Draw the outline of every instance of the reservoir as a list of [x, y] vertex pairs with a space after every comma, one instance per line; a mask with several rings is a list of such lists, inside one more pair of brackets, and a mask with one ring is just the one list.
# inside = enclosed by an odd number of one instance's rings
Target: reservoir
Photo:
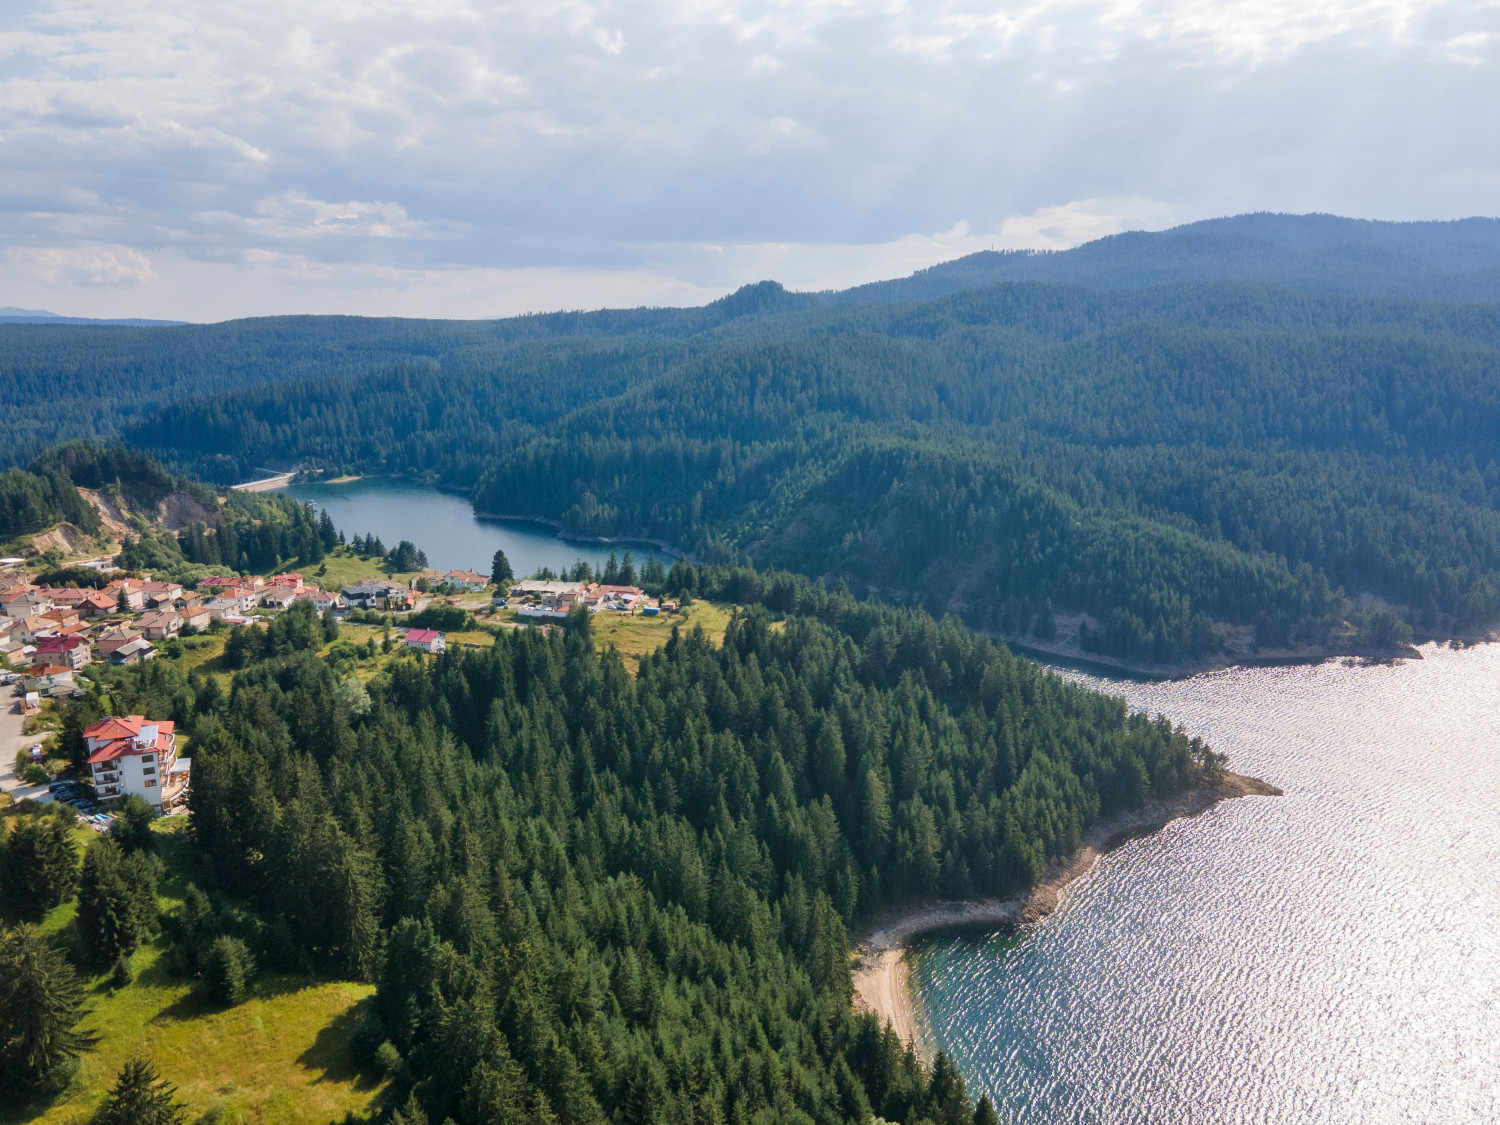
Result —
[[567, 542], [546, 524], [519, 520], [501, 520], [477, 517], [467, 497], [438, 491], [426, 486], [390, 478], [369, 478], [341, 484], [296, 484], [285, 489], [288, 495], [328, 512], [336, 527], [348, 537], [373, 533], [389, 548], [406, 538], [427, 554], [430, 566], [441, 570], [470, 569], [488, 575], [495, 550], [503, 548], [517, 578], [526, 576], [545, 566], [558, 573], [580, 559], [601, 568], [612, 551], [619, 557], [631, 550], [637, 571], [653, 552], [665, 559], [660, 549], [641, 543], [600, 544]]
[[1027, 933], [931, 939], [914, 950], [913, 980], [928, 1041], [954, 1055], [972, 1090], [990, 1093], [1002, 1120], [1033, 1123], [1474, 1123], [1500, 1121], [1500, 643], [1458, 651], [1424, 645], [1423, 660], [1377, 667], [1346, 664], [1222, 671], [1173, 682], [1143, 683], [1065, 672], [1068, 678], [1125, 697], [1132, 707], [1166, 715], [1228, 754], [1230, 768], [1282, 786], [1285, 797], [1236, 799], [1109, 853], [1071, 891], [1062, 908]]

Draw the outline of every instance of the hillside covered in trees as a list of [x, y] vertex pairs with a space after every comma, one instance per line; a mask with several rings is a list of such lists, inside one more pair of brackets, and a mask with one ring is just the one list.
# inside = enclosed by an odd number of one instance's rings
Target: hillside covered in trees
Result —
[[[191, 834], [197, 883], [163, 924], [176, 974], [199, 978], [217, 1003], [236, 1004], [260, 967], [377, 985], [354, 1043], [362, 1066], [392, 1079], [385, 1101], [400, 1124], [517, 1121], [631, 1125], [678, 1122], [897, 1122], [988, 1125], [994, 1111], [974, 1104], [947, 1058], [925, 1070], [892, 1032], [850, 1007], [849, 928], [881, 908], [923, 895], [1007, 894], [1034, 883], [1048, 860], [1071, 853], [1098, 818], [1211, 778], [1220, 760], [1200, 742], [1046, 672], [952, 622], [856, 599], [794, 575], [678, 565], [676, 580], [704, 593], [747, 600], [717, 648], [699, 633], [676, 635], [632, 676], [614, 649], [599, 650], [584, 612], [559, 629], [502, 631], [491, 648], [363, 657], [304, 604], [280, 618], [226, 692], [211, 673], [184, 674], [169, 660], [110, 672], [100, 692], [70, 705], [63, 731], [79, 730], [105, 709], [172, 717], [192, 746]], [[24, 876], [33, 844], [12, 833], [0, 869]], [[88, 949], [87, 963], [108, 966], [117, 948]], [[95, 868], [122, 861], [101, 841]], [[72, 893], [41, 887], [42, 906]]]
[[[1496, 268], [1496, 223], [1386, 224], [1263, 214], [1107, 239], [1055, 255], [978, 255], [904, 279], [832, 294], [796, 294], [763, 282], [701, 309], [646, 309], [458, 323], [309, 317], [154, 330], [35, 329], [0, 342], [13, 373], [62, 370], [86, 383], [123, 370], [163, 407], [73, 422], [110, 427], [182, 470], [223, 484], [270, 462], [330, 472], [401, 473], [469, 492], [480, 511], [560, 520], [571, 533], [666, 539], [708, 561], [748, 560], [817, 575], [1011, 636], [1049, 641], [1063, 613], [1085, 649], [1156, 663], [1205, 657], [1221, 649], [1232, 626], [1266, 649], [1347, 645], [1367, 651], [1401, 641], [1410, 625], [1440, 635], [1484, 628], [1500, 614], [1500, 318], [1484, 287]], [[165, 392], [194, 370], [208, 372], [186, 395]]]
[[652, 536], [685, 545], [706, 559], [752, 558], [960, 615], [974, 626], [1045, 637], [1048, 612], [1085, 611], [1096, 624], [1081, 640], [1096, 650], [1154, 660], [1202, 656], [1220, 643], [1213, 622], [1253, 626], [1261, 645], [1320, 644], [1358, 615], [1349, 598], [1369, 592], [1399, 606], [1419, 628], [1468, 629], [1496, 617], [1499, 556], [1500, 315], [1490, 306], [1447, 306], [1306, 295], [1261, 286], [1219, 284], [1109, 292], [1023, 282], [923, 302], [811, 309], [773, 285], [728, 299], [753, 310], [691, 337], [518, 343], [496, 368], [413, 370], [274, 386], [180, 405], [132, 432], [132, 439], [194, 464], [269, 456], [337, 471], [403, 471], [471, 491], [479, 511], [558, 518], [575, 533]]

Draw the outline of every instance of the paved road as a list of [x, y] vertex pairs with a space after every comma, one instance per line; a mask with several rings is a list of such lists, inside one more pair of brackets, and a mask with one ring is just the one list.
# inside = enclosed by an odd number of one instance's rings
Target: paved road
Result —
[[0, 686], [0, 788], [17, 800], [28, 797], [45, 803], [52, 799], [46, 785], [24, 786], [15, 772], [16, 753], [23, 747], [35, 743], [39, 739], [22, 735], [23, 716], [20, 709], [21, 698], [12, 686]]

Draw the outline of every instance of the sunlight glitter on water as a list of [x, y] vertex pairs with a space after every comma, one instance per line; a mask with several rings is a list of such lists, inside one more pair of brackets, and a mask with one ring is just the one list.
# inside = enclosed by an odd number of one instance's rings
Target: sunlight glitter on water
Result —
[[1068, 678], [1123, 696], [1135, 707], [1167, 715], [1229, 754], [1231, 768], [1279, 784], [1286, 796], [1235, 800], [1113, 852], [1073, 889], [1063, 909], [1020, 939], [942, 939], [923, 944], [914, 975], [934, 1042], [953, 1053], [973, 1086], [991, 1093], [1005, 1118], [1023, 1122], [1488, 1122], [1500, 1120], [1500, 644], [1457, 651], [1425, 646], [1423, 660], [1394, 665], [1236, 669], [1163, 684], [1115, 681], [1067, 671]]

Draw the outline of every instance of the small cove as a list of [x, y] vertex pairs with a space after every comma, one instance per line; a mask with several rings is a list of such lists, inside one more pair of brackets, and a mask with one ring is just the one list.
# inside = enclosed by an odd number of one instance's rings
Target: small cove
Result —
[[328, 512], [335, 525], [348, 536], [375, 533], [388, 548], [407, 538], [427, 554], [431, 567], [444, 570], [471, 569], [488, 574], [495, 550], [504, 549], [516, 576], [525, 576], [544, 566], [559, 572], [580, 559], [601, 568], [612, 552], [620, 559], [628, 549], [638, 566], [653, 554], [665, 559], [664, 551], [648, 543], [628, 542], [605, 544], [564, 540], [553, 527], [535, 521], [478, 517], [466, 497], [395, 478], [366, 478], [339, 484], [299, 483], [286, 488], [286, 494]]

